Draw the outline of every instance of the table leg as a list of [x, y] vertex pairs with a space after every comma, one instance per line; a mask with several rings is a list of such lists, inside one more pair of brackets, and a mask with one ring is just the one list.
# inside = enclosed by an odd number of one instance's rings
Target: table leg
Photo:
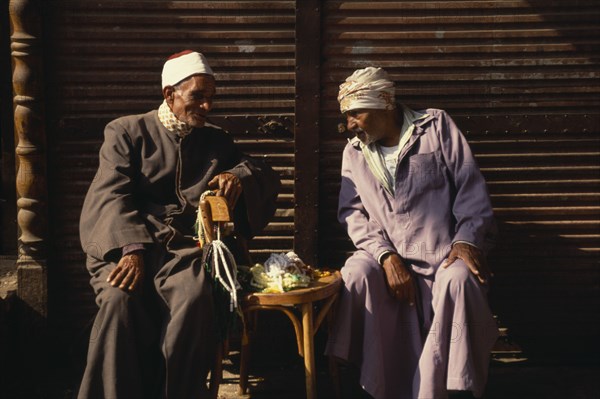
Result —
[[306, 391], [307, 399], [316, 399], [316, 377], [314, 353], [314, 342], [313, 319], [313, 311], [312, 302], [302, 304], [303, 343], [304, 345], [304, 359], [305, 367]]

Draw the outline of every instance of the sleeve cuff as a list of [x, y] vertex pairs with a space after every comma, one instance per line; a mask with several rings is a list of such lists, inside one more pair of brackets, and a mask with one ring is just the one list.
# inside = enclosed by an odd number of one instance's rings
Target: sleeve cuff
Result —
[[479, 247], [475, 244], [468, 241], [462, 240], [457, 240], [452, 243], [452, 247], [453, 246], [458, 243], [461, 243], [466, 244], [479, 249]]
[[386, 250], [377, 257], [377, 260], [380, 265], [382, 265], [382, 260], [385, 255], [393, 253], [393, 251]]
[[134, 244], [129, 244], [124, 246], [122, 249], [122, 256], [124, 256], [132, 253], [136, 251], [142, 251], [145, 249], [144, 244], [138, 243], [132, 243]]

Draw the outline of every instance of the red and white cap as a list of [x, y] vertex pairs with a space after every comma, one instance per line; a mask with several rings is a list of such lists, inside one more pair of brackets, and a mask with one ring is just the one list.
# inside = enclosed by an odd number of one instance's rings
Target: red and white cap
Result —
[[174, 54], [168, 58], [163, 67], [162, 74], [162, 88], [175, 85], [185, 79], [193, 75], [202, 74], [214, 75], [212, 70], [203, 54], [190, 50], [187, 50]]

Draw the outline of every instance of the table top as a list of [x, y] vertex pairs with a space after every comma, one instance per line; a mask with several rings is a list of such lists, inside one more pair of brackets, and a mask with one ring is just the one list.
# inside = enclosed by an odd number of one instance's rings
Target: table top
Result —
[[282, 293], [249, 293], [243, 298], [244, 303], [252, 305], [293, 305], [321, 300], [330, 297], [339, 291], [342, 281], [341, 275], [339, 271], [333, 271], [331, 275], [323, 277], [312, 281], [308, 287], [292, 290]]

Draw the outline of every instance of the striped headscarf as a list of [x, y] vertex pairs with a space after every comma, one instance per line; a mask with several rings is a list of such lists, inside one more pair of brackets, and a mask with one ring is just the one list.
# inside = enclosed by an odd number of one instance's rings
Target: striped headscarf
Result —
[[350, 76], [346, 80], [340, 87], [338, 98], [340, 105], [340, 109], [342, 113], [357, 109], [383, 109], [390, 110], [395, 108], [395, 94], [394, 83], [390, 79], [386, 71], [381, 68], [369, 67], [357, 70]]

